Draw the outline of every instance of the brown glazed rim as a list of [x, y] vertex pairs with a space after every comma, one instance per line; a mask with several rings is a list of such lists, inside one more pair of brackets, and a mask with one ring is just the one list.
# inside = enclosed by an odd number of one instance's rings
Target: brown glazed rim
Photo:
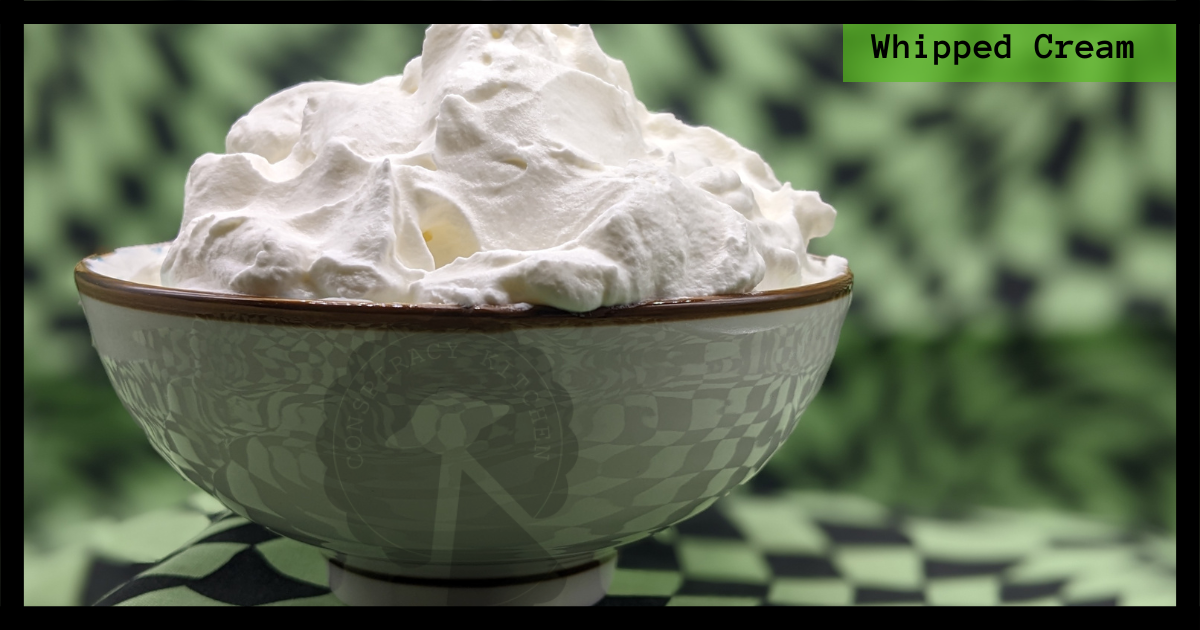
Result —
[[733, 316], [808, 306], [835, 300], [851, 294], [854, 276], [850, 270], [828, 281], [798, 287], [751, 293], [644, 301], [628, 305], [597, 308], [591, 311], [576, 313], [539, 305], [524, 309], [513, 305], [487, 305], [468, 307], [440, 304], [361, 303], [264, 297], [163, 287], [132, 282], [103, 275], [89, 269], [86, 263], [99, 254], [77, 263], [74, 272], [76, 285], [80, 294], [99, 301], [136, 310], [181, 316], [264, 324], [328, 328], [347, 327], [417, 330], [509, 330], [517, 328], [572, 327], [599, 325], [627, 325]]

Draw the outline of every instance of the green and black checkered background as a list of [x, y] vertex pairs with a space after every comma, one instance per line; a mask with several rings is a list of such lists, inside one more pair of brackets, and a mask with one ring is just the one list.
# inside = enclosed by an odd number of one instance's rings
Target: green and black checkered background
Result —
[[[711, 125], [762, 154], [781, 179], [819, 192], [840, 212], [833, 235], [813, 241], [813, 252], [846, 255], [856, 275], [856, 294], [829, 377], [795, 433], [756, 482], [757, 489], [796, 488], [849, 492], [918, 514], [983, 505], [1089, 513], [1140, 531], [1175, 532], [1176, 304], [1175, 84], [843, 84], [840, 80], [840, 26], [596, 26], [601, 47], [628, 66], [638, 97], [653, 109], [672, 111], [689, 123]], [[193, 159], [205, 151], [222, 152], [225, 133], [235, 119], [275, 90], [314, 78], [364, 82], [399, 71], [419, 51], [424, 26], [162, 26], [26, 26], [24, 44], [24, 522], [27, 575], [78, 539], [83, 527], [181, 502], [192, 490], [155, 455], [110, 388], [91, 345], [70, 272], [75, 261], [95, 251], [172, 239], [178, 229], [184, 178]]]
[[[599, 606], [757, 605], [1174, 605], [1176, 601], [1176, 551], [1174, 538], [1128, 531], [1097, 520], [1056, 514], [990, 509], [949, 517], [908, 514], [855, 495], [795, 491], [751, 492], [742, 490], [679, 525], [622, 548], [611, 588]], [[315, 548], [281, 537], [224, 509], [207, 495], [200, 492], [178, 507], [148, 512], [122, 522], [93, 523], [87, 533], [26, 571], [26, 592], [104, 606], [202, 605], [277, 606], [341, 604], [329, 591], [325, 560]]]

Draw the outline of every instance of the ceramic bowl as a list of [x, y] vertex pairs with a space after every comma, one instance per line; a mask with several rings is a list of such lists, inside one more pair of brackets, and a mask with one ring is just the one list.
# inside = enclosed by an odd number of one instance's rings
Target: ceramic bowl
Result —
[[75, 269], [76, 283], [97, 351], [117, 394], [157, 450], [179, 473], [241, 515], [284, 536], [319, 547], [329, 560], [331, 588], [348, 603], [591, 603], [602, 597], [611, 578], [616, 548], [690, 518], [757, 473], [792, 431], [824, 380], [851, 297], [851, 273], [820, 284], [751, 294], [654, 301], [575, 314], [546, 307], [409, 305], [278, 299], [174, 289], [133, 281], [166, 245], [146, 245], [84, 259]]

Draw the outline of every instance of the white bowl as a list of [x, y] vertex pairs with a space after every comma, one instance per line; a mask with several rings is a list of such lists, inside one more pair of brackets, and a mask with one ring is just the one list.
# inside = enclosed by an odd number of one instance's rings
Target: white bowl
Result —
[[331, 587], [349, 603], [591, 603], [602, 597], [612, 574], [614, 550], [693, 516], [757, 473], [788, 436], [824, 380], [851, 297], [852, 274], [804, 287], [749, 294], [654, 301], [575, 314], [546, 307], [411, 305], [293, 300], [173, 289], [130, 281], [163, 247], [152, 244], [85, 259], [75, 269], [76, 282], [97, 351], [122, 402], [143, 428], [154, 447], [178, 472], [236, 512], [284, 536], [320, 547], [330, 561]]

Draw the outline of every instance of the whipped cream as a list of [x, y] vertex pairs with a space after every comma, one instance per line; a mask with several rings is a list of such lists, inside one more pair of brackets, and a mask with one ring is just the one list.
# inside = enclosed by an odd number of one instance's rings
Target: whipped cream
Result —
[[270, 96], [234, 124], [226, 139], [226, 154], [205, 154], [195, 161], [187, 178], [182, 225], [161, 266], [161, 283], [173, 287], [302, 299], [351, 299], [401, 303], [544, 304], [575, 312], [645, 300], [739, 293], [803, 285], [829, 279], [846, 270], [844, 258], [817, 259], [805, 254], [809, 240], [831, 232], [836, 212], [815, 193], [782, 185], [759, 155], [709, 127], [692, 127], [667, 113], [651, 113], [635, 96], [625, 64], [602, 53], [588, 25], [434, 25], [427, 30], [422, 52], [398, 74], [363, 85], [326, 81], [303, 83]]

